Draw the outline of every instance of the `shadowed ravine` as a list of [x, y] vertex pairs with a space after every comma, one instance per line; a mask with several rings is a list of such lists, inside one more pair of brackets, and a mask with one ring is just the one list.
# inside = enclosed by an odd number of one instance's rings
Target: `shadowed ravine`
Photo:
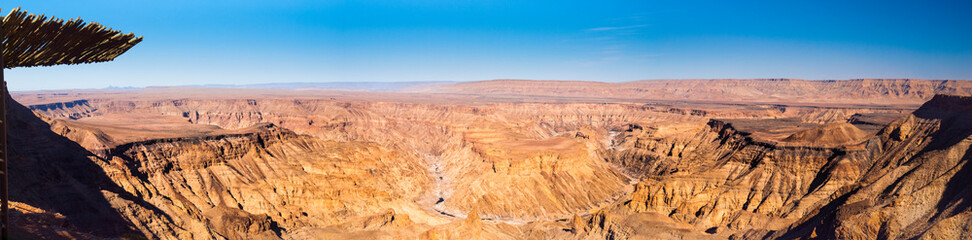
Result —
[[[159, 214], [156, 208], [125, 191], [111, 181], [102, 168], [95, 163], [106, 161], [83, 148], [75, 142], [55, 133], [50, 130], [50, 125], [33, 114], [26, 108], [15, 101], [9, 101], [8, 118], [10, 122], [10, 157], [15, 160], [9, 165], [11, 186], [10, 195], [12, 201], [25, 203], [37, 207], [62, 214], [71, 219], [70, 223], [76, 226], [83, 231], [106, 236], [116, 236], [140, 234], [113, 206], [111, 201], [123, 203], [129, 207], [154, 214]], [[12, 237], [31, 236], [14, 228]], [[161, 215], [159, 221], [166, 221], [165, 215]]]

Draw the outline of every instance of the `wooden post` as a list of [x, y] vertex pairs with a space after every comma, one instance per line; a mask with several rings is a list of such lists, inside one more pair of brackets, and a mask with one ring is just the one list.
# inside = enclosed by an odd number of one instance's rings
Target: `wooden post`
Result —
[[10, 239], [8, 233], [10, 225], [8, 207], [8, 163], [7, 130], [8, 124], [7, 117], [7, 99], [9, 95], [3, 73], [5, 68], [3, 56], [3, 51], [5, 48], [3, 44], [5, 38], [2, 31], [3, 23], [3, 17], [0, 17], [0, 91], [2, 91], [0, 98], [0, 126], [0, 154], [0, 179], [0, 217], [2, 221], [2, 226], [0, 226], [0, 237], [4, 240]]

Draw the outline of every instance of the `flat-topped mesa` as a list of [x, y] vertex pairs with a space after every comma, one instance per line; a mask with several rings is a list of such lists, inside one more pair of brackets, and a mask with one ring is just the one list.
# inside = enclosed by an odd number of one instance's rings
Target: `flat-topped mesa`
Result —
[[42, 104], [30, 105], [29, 109], [36, 111], [46, 111], [50, 110], [59, 109], [70, 108], [75, 107], [75, 105], [81, 106], [82, 105], [89, 105], [87, 100], [82, 99], [78, 100], [66, 102], [59, 102]]
[[782, 140], [783, 142], [833, 146], [852, 143], [864, 139], [868, 134], [851, 124], [847, 123], [838, 122], [836, 123], [829, 123], [815, 128], [803, 130], [792, 134]]
[[210, 141], [220, 141], [229, 138], [252, 138], [261, 142], [269, 138], [279, 139], [280, 138], [297, 136], [298, 135], [288, 129], [279, 127], [271, 123], [264, 122], [244, 129], [237, 130], [233, 132], [228, 132], [208, 135], [190, 136], [167, 138], [154, 138], [121, 144], [114, 148], [123, 149], [127, 149], [137, 145], [148, 145], [164, 143], [174, 143], [179, 142], [200, 143]]
[[38, 104], [27, 106], [30, 110], [44, 113], [50, 117], [63, 118], [78, 119], [91, 116], [93, 112], [97, 110], [97, 108], [91, 106], [88, 100], [82, 99], [72, 101]]
[[[761, 144], [775, 148], [786, 147], [833, 148], [846, 147], [859, 144], [863, 142], [876, 131], [870, 127], [866, 130], [859, 128], [854, 124], [843, 122], [830, 122], [822, 124], [806, 122], [800, 119], [792, 118], [784, 119], [712, 119], [706, 124], [711, 131], [718, 132], [721, 138], [740, 138], [752, 143]], [[871, 123], [883, 127], [885, 123]]]
[[828, 80], [824, 81], [795, 79], [682, 79], [680, 80], [648, 80], [612, 83], [576, 81], [539, 81], [517, 80], [498, 80], [417, 86], [411, 89], [422, 92], [450, 93], [479, 95], [485, 94], [532, 97], [542, 96], [547, 97], [632, 99], [676, 100], [685, 101], [789, 103], [845, 105], [849, 104], [915, 106], [937, 94], [972, 94], [972, 81], [958, 80], [883, 79]]
[[969, 162], [972, 157], [972, 97], [968, 96], [938, 94], [925, 103], [916, 111], [891, 122], [872, 139], [872, 162], [861, 171], [858, 180], [845, 191], [839, 192], [829, 206], [820, 208], [787, 229], [765, 236], [765, 239], [787, 239], [811, 233], [820, 238], [861, 239], [877, 237], [891, 239], [969, 239], [968, 230], [972, 217], [968, 203], [969, 196], [968, 185], [972, 180]]
[[[846, 123], [818, 125], [802, 123], [795, 119], [713, 119], [696, 131], [665, 137], [651, 131], [632, 130], [622, 144], [629, 144], [625, 154], [618, 154], [635, 160], [615, 160], [637, 176], [643, 174], [642, 182], [637, 184], [629, 202], [623, 204], [634, 212], [665, 214], [677, 220], [691, 224], [700, 229], [729, 226], [725, 229], [741, 230], [752, 228], [777, 229], [801, 218], [829, 200], [829, 196], [855, 181], [860, 172], [869, 165], [871, 152], [865, 147], [850, 147], [842, 142], [860, 143], [864, 136], [859, 129]], [[765, 130], [784, 127], [805, 130], [788, 130], [798, 133], [788, 142], [776, 140], [788, 134]], [[841, 144], [819, 144], [811, 139], [834, 134], [833, 141]]]
[[765, 147], [778, 147], [779, 142], [771, 139], [755, 136], [754, 132], [733, 124], [733, 119], [711, 119], [706, 124], [709, 129], [705, 131], [712, 131], [718, 133], [718, 138], [723, 142], [732, 139], [745, 142], [749, 144], [754, 144], [761, 145]]
[[921, 117], [929, 116], [930, 117], [939, 116], [943, 114], [972, 114], [972, 96], [951, 95], [945, 94], [936, 94], [933, 98], [922, 105], [919, 109], [914, 112], [915, 115]]
[[740, 131], [733, 126], [731, 122], [727, 119], [710, 119], [706, 125], [715, 130], [719, 131], [721, 135], [732, 134], [739, 134], [745, 137], [752, 134], [748, 132]]

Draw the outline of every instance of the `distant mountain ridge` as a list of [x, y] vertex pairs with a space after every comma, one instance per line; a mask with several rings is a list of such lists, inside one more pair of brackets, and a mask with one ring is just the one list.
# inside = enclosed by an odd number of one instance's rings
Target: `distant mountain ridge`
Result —
[[412, 92], [488, 95], [546, 96], [594, 98], [647, 99], [727, 101], [734, 102], [746, 101], [755, 102], [859, 103], [876, 104], [910, 104], [917, 105], [932, 98], [936, 94], [972, 95], [972, 81], [964, 80], [885, 79], [819, 80], [785, 79], [693, 79], [671, 80], [647, 80], [611, 83], [605, 82], [516, 80], [505, 79], [471, 82], [443, 83], [413, 86], [403, 91]]
[[[839, 104], [910, 105], [915, 107], [932, 98], [935, 94], [972, 95], [972, 80], [884, 79], [812, 80], [777, 78], [762, 79], [669, 79], [616, 82], [506, 79], [460, 82], [438, 81], [396, 82], [301, 82], [246, 84], [207, 84], [149, 88], [224, 88], [290, 90], [327, 90], [474, 95], [501, 97], [584, 98], [603, 99], [682, 100], [731, 103], [748, 102], [775, 103]], [[114, 87], [101, 90], [137, 90], [142, 88]]]
[[360, 90], [369, 91], [390, 92], [399, 91], [403, 89], [415, 86], [432, 84], [453, 83], [444, 81], [419, 81], [415, 82], [298, 82], [276, 83], [240, 84], [215, 84], [193, 85], [179, 86], [182, 87], [202, 87], [225, 88], [251, 88], [274, 89], [305, 90]]

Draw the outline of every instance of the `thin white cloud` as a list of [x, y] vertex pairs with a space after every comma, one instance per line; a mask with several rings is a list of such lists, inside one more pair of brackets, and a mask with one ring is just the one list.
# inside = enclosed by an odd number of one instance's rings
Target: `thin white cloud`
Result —
[[647, 24], [643, 24], [639, 25], [622, 26], [612, 27], [602, 27], [586, 29], [588, 31], [609, 31], [618, 30], [629, 29], [646, 27], [649, 25]]

